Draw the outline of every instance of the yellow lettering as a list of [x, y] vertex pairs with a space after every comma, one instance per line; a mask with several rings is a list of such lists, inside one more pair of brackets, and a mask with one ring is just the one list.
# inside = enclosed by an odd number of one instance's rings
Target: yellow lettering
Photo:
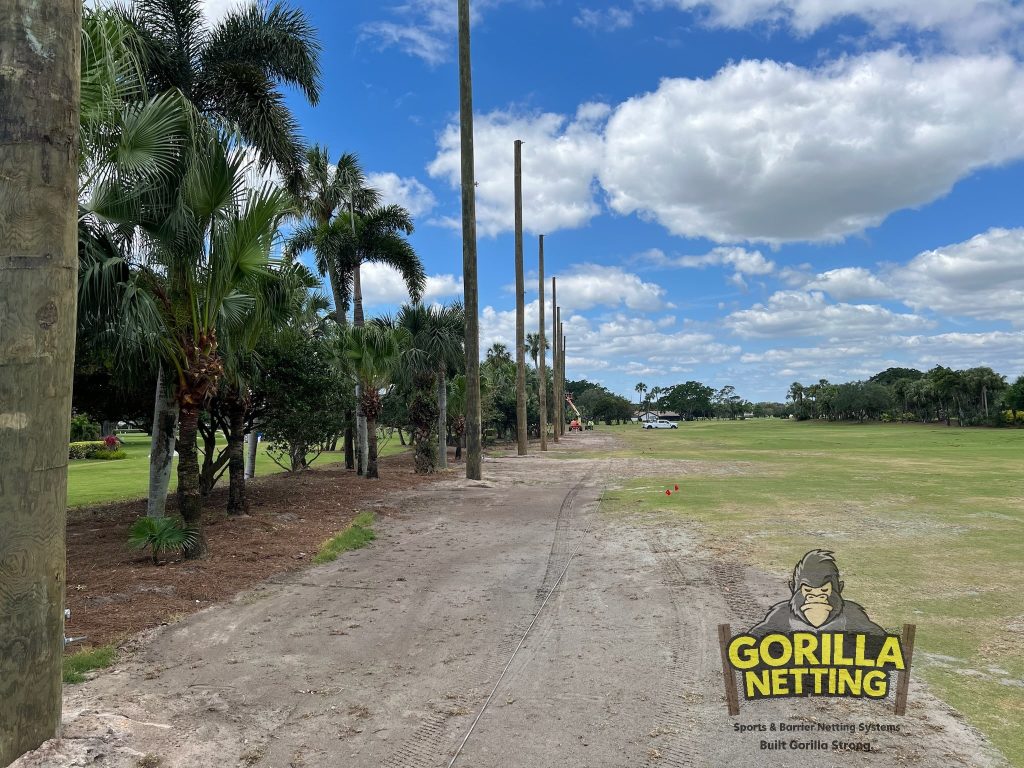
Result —
[[905, 667], [900, 640], [898, 636], [891, 635], [886, 637], [875, 664], [880, 668], [890, 663], [897, 670], [903, 670]]
[[760, 696], [771, 696], [770, 674], [768, 669], [761, 672], [746, 671], [744, 674], [744, 679], [747, 699], [755, 698], [754, 688]]
[[788, 682], [786, 678], [787, 673], [791, 670], [775, 668], [771, 671], [772, 695], [777, 696], [784, 696], [789, 694]]
[[730, 664], [738, 670], [748, 670], [758, 665], [758, 654], [754, 647], [757, 641], [752, 637], [747, 635], [741, 635], [734, 637], [730, 643], [728, 653]]
[[887, 684], [888, 680], [885, 672], [881, 670], [875, 669], [865, 673], [863, 679], [863, 685], [864, 695], [870, 698], [884, 698], [887, 694]]
[[854, 665], [858, 667], [871, 667], [875, 666], [874, 660], [865, 656], [867, 637], [865, 634], [858, 634], [855, 638], [855, 656]]
[[[786, 665], [790, 660], [792, 656], [792, 646], [789, 640], [785, 635], [779, 634], [771, 634], [764, 637], [761, 642], [760, 649], [762, 661], [767, 665], [773, 667], [780, 667]], [[778, 656], [773, 656], [770, 651], [774, 643], [780, 646], [780, 652]]]
[[861, 694], [861, 670], [838, 669], [838, 693], [841, 695], [847, 692], [851, 695], [858, 696]]
[[817, 636], [811, 633], [797, 633], [793, 634], [794, 652], [793, 663], [797, 666], [818, 666], [818, 661], [816, 654], [818, 640]]
[[836, 666], [849, 666], [853, 665], [853, 659], [843, 655], [844, 635], [838, 634], [833, 637], [835, 637], [835, 642], [833, 658], [833, 664]]

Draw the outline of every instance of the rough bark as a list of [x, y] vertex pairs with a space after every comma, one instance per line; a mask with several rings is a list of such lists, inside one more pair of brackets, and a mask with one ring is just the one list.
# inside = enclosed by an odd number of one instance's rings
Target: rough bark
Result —
[[155, 400], [153, 426], [151, 442], [147, 515], [154, 518], [164, 517], [170, 479], [172, 471], [175, 446], [175, 434], [178, 418], [178, 406], [173, 394], [165, 385], [162, 365], [158, 372]]
[[404, 447], [407, 445], [403, 432], [401, 427], [397, 427], [396, 430], [400, 441], [400, 445]]
[[379, 477], [378, 470], [378, 447], [377, 424], [376, 420], [367, 418], [367, 432], [368, 436], [367, 445], [367, 453], [368, 455], [365, 476], [368, 479], [375, 479]]
[[[343, 442], [344, 446], [345, 467], [350, 470], [355, 468], [354, 432], [350, 422], [345, 429]], [[349, 422], [353, 419], [353, 413], [349, 411], [349, 415], [346, 417]]]
[[447, 383], [444, 369], [442, 368], [439, 373], [438, 380], [438, 407], [439, 411], [438, 422], [438, 460], [437, 465], [439, 469], [447, 469]]
[[65, 577], [65, 513], [72, 374], [76, 328], [77, 202], [80, 3], [32, 0], [6, 0], [0, 4], [0, 426], [0, 766], [58, 734], [61, 714], [61, 671]]
[[195, 530], [198, 535], [195, 545], [186, 549], [184, 553], [187, 559], [195, 559], [203, 556], [207, 550], [207, 545], [202, 532], [202, 498], [199, 486], [199, 471], [197, 441], [199, 410], [194, 407], [180, 407], [178, 451], [179, 455], [178, 468], [178, 484], [177, 493], [179, 509], [186, 527]]
[[482, 478], [481, 413], [480, 390], [476, 214], [475, 207], [475, 180], [473, 134], [472, 77], [471, 67], [469, 0], [458, 0], [459, 45], [462, 215], [465, 329], [466, 381], [466, 439], [467, 445], [466, 478], [478, 480]]
[[229, 401], [229, 420], [228, 449], [229, 495], [227, 506], [227, 513], [233, 515], [245, 513], [249, 510], [246, 495], [245, 472], [245, 452], [244, 439], [245, 417], [245, 402], [239, 397], [232, 397]]

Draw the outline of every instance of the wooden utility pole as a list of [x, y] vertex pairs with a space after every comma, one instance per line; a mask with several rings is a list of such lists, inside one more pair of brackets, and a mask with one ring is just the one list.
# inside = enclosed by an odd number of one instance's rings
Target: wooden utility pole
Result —
[[560, 370], [561, 362], [561, 356], [560, 307], [555, 306], [555, 318], [553, 328], [555, 339], [554, 384], [554, 394], [556, 402], [556, 428], [560, 436], [564, 434], [564, 402], [561, 390], [561, 374]]
[[539, 254], [538, 258], [539, 268], [539, 344], [538, 367], [537, 373], [538, 379], [539, 415], [540, 451], [547, 451], [547, 427], [546, 368], [545, 304], [544, 249], [544, 237], [542, 233], [539, 237]]
[[517, 455], [523, 456], [528, 454], [528, 436], [525, 347], [525, 294], [523, 252], [522, 182], [521, 175], [521, 140], [515, 140], [514, 145], [515, 254], [516, 316], [516, 407]]
[[5, 0], [0, 6], [0, 765], [6, 766], [22, 754], [57, 736], [61, 717], [61, 670], [64, 632], [65, 544], [68, 443], [76, 324], [77, 240], [77, 192], [80, 73], [81, 3], [64, 0]]
[[552, 391], [553, 401], [552, 405], [553, 435], [554, 442], [559, 442], [560, 432], [558, 416], [559, 412], [559, 403], [557, 382], [558, 362], [558, 331], [557, 302], [557, 278], [552, 276], [552, 353]]
[[466, 449], [466, 479], [482, 480], [480, 379], [479, 366], [479, 332], [474, 154], [473, 143], [473, 122], [469, 0], [458, 0], [460, 96], [462, 211], [465, 327], [466, 383], [466, 410], [465, 427]]
[[560, 392], [562, 412], [562, 420], [563, 430], [566, 419], [565, 402], [565, 360], [566, 338], [561, 321], [559, 324], [560, 332], [560, 362], [559, 366], [560, 380]]

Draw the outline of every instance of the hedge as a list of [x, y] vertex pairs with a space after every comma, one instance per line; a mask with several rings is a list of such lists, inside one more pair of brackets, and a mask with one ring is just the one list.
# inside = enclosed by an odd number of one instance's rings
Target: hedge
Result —
[[88, 459], [101, 459], [114, 460], [127, 458], [127, 452], [122, 449], [110, 449], [104, 441], [100, 440], [98, 441], [89, 441], [73, 442], [69, 444], [69, 460]]

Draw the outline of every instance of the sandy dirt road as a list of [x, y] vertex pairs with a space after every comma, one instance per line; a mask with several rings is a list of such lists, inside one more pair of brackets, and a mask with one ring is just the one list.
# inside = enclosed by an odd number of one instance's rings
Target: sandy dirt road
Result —
[[[335, 766], [406, 768], [531, 768], [663, 766], [977, 766], [1005, 765], [979, 734], [915, 683], [907, 717], [895, 718], [885, 703], [796, 700], [745, 705], [739, 717], [726, 715], [716, 625], [750, 626], [779, 595], [779, 581], [713, 555], [686, 522], [602, 516], [597, 503], [605, 487], [640, 474], [665, 474], [665, 467], [624, 460], [584, 460], [535, 456], [488, 460], [483, 484], [450, 478], [386, 503], [400, 511], [381, 520], [377, 542], [325, 566], [285, 577], [151, 634], [125, 662], [66, 694], [64, 738], [15, 763], [17, 767], [98, 765], [128, 767]], [[760, 732], [758, 727], [807, 726], [900, 725], [899, 733]], [[555, 450], [598, 449], [611, 438], [589, 433], [564, 442]], [[831, 740], [872, 743], [872, 752], [832, 751]], [[729, 470], [680, 462], [671, 469], [677, 473]], [[790, 749], [789, 741], [825, 743], [826, 749]], [[782, 739], [786, 750], [761, 748]]]

